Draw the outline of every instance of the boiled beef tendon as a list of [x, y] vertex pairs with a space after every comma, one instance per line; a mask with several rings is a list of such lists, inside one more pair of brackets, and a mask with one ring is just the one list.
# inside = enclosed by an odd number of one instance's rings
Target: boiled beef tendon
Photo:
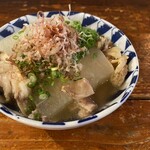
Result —
[[76, 100], [77, 105], [79, 108], [78, 114], [79, 118], [84, 118], [88, 116], [93, 114], [93, 113], [98, 107], [98, 105], [89, 97], [85, 98]]
[[64, 92], [74, 99], [76, 106], [77, 107], [79, 111], [78, 112], [78, 116], [79, 118], [83, 118], [88, 116], [91, 115], [98, 106], [97, 105], [90, 97], [90, 96], [94, 94], [94, 91], [88, 80], [85, 78], [78, 80], [71, 83], [62, 87], [62, 91]]
[[93, 95], [94, 93], [93, 89], [89, 82], [86, 78], [84, 78], [79, 80], [78, 80], [71, 83], [62, 87], [62, 91], [66, 93], [74, 99], [80, 99]]

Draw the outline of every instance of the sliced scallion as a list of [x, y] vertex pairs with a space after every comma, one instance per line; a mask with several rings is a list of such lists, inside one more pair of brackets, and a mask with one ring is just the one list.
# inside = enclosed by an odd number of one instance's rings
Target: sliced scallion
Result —
[[68, 81], [68, 78], [63, 75], [62, 74], [60, 78], [61, 82], [63, 82], [64, 83]]
[[54, 86], [54, 81], [51, 81], [51, 84], [49, 85]]
[[29, 80], [30, 80], [28, 84], [28, 87], [32, 88], [33, 87], [34, 87], [37, 81], [37, 78], [34, 73], [29, 73], [28, 76]]
[[58, 70], [54, 71], [51, 71], [51, 75], [52, 79], [59, 78], [61, 74]]
[[51, 71], [55, 71], [58, 70], [58, 67], [53, 67], [52, 66]]
[[41, 114], [37, 112], [38, 113], [34, 113], [33, 116], [33, 118], [36, 120], [40, 120], [41, 118]]
[[31, 82], [30, 82], [26, 85], [30, 88], [33, 88], [35, 85], [35, 83]]
[[15, 35], [11, 38], [13, 38], [15, 40], [19, 39], [19, 36]]
[[49, 96], [49, 94], [45, 93], [41, 94], [39, 96], [40, 101], [41, 100], [47, 100]]
[[36, 83], [37, 79], [36, 76], [32, 76], [29, 78], [31, 82]]

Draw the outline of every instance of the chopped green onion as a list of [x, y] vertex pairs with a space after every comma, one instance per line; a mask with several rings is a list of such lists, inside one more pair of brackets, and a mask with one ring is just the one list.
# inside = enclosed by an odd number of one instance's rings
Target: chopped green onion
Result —
[[36, 107], [34, 102], [32, 100], [28, 99], [27, 103], [27, 107], [25, 108], [25, 112], [27, 115], [31, 114], [33, 110], [35, 110]]
[[49, 96], [47, 93], [42, 93], [44, 94], [40, 94], [39, 97], [40, 100], [47, 100]]
[[20, 34], [21, 34], [25, 31], [23, 30], [21, 30], [17, 33]]
[[83, 27], [80, 22], [76, 21], [73, 21], [69, 23], [70, 26], [76, 29], [79, 33], [79, 42], [78, 40], [80, 47], [84, 47], [84, 46], [89, 49], [95, 46], [97, 41], [99, 37], [98, 33], [94, 30], [86, 27]]
[[30, 94], [28, 98], [29, 98], [29, 100], [33, 101], [33, 98]]
[[20, 69], [24, 69], [24, 68], [29, 66], [29, 63], [26, 61], [22, 61], [16, 60], [15, 62]]
[[19, 37], [20, 36], [14, 35], [12, 38], [15, 40], [17, 40]]
[[53, 67], [52, 66], [51, 71], [55, 71], [58, 70], [58, 67]]
[[82, 52], [78, 52], [73, 55], [73, 60], [75, 60], [77, 62], [81, 59], [85, 57], [87, 52], [88, 51], [80, 51]]
[[53, 79], [56, 78], [56, 71], [53, 71], [52, 70], [51, 75]]
[[30, 73], [29, 72], [28, 77], [30, 81], [28, 84], [28, 87], [32, 88], [33, 87], [34, 87], [37, 81], [37, 78], [34, 73]]
[[33, 73], [29, 73], [28, 76], [29, 79], [31, 76], [35, 76], [35, 74]]
[[71, 22], [67, 20], [66, 19], [65, 23], [68, 24]]
[[63, 81], [63, 83], [67, 82], [68, 78], [62, 75], [61, 75], [60, 79], [62, 83]]
[[37, 112], [33, 114], [33, 118], [36, 120], [40, 120], [41, 118], [41, 114]]
[[98, 57], [98, 53], [94, 52], [96, 53], [93, 53], [93, 59], [96, 59]]
[[52, 81], [50, 85], [53, 86], [54, 86], [54, 81]]
[[38, 89], [38, 94], [40, 95], [45, 93], [45, 91], [41, 88]]
[[22, 59], [23, 59], [27, 56], [24, 54], [21, 55]]
[[31, 82], [30, 82], [26, 85], [30, 88], [33, 88], [35, 85], [35, 83]]
[[82, 30], [82, 26], [80, 22], [78, 21], [70, 21], [70, 23], [67, 23], [74, 28], [79, 32]]
[[60, 72], [56, 70], [57, 71], [52, 71], [51, 74], [52, 79], [59, 78], [61, 74]]
[[43, 88], [39, 88], [37, 91], [39, 96], [39, 99], [42, 100], [47, 100], [50, 95], [50, 93], [49, 92], [44, 90]]
[[30, 76], [30, 78], [29, 78], [31, 82], [36, 83], [37, 79], [35, 75], [34, 76]]

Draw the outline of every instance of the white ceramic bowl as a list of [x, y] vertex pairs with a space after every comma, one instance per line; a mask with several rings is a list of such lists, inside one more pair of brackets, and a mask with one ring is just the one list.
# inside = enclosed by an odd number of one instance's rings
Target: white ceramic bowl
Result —
[[[31, 126], [44, 129], [53, 130], [64, 130], [79, 127], [93, 122], [99, 120], [104, 117], [116, 110], [119, 107], [125, 102], [132, 92], [135, 86], [138, 79], [139, 73], [139, 65], [137, 55], [134, 49], [132, 44], [125, 34], [116, 27], [110, 23], [102, 19], [92, 15], [84, 13], [74, 12], [70, 12], [70, 19], [75, 20], [81, 21], [83, 26], [87, 26], [93, 29], [97, 30], [98, 33], [107, 37], [122, 50], [122, 54], [123, 53], [129, 57], [127, 64], [128, 64], [129, 70], [124, 83], [122, 86], [120, 91], [115, 95], [113, 100], [105, 105], [99, 112], [94, 115], [81, 120], [79, 120], [64, 122], [55, 123], [49, 122], [45, 122], [32, 120], [21, 116], [11, 109], [7, 108], [4, 104], [0, 104], [0, 112], [9, 117], [17, 121], [25, 124]], [[0, 29], [0, 39], [2, 39], [8, 36], [21, 29], [22, 28], [24, 23], [30, 23], [35, 21], [36, 20], [36, 16], [37, 15], [33, 14], [31, 15], [27, 15], [16, 19], [6, 24], [2, 27]], [[65, 16], [69, 15], [67, 11], [57, 12], [51, 11], [53, 12], [46, 12], [43, 14], [47, 17], [51, 17], [54, 14], [58, 14], [58, 13], [63, 15]]]

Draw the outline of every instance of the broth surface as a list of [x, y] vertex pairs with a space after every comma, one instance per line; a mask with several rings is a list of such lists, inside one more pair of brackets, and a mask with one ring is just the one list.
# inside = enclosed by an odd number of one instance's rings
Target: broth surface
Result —
[[113, 84], [109, 81], [106, 81], [106, 82], [102, 84], [97, 87], [95, 93], [92, 97], [93, 100], [97, 103], [98, 107], [98, 109], [99, 109], [104, 106], [104, 105], [112, 100], [113, 95], [117, 93], [118, 89], [112, 85]]

